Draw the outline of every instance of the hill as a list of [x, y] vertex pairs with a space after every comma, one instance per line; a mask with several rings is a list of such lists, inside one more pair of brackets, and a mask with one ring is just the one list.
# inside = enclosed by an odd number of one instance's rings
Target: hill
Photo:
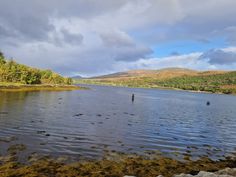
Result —
[[154, 70], [135, 70], [107, 75], [95, 77], [88, 79], [82, 79], [75, 81], [78, 83], [97, 84], [117, 86], [135, 87], [150, 88], [166, 88], [187, 90], [200, 91], [204, 91], [208, 92], [217, 93], [236, 94], [236, 71], [198, 71], [181, 68], [166, 68], [168, 69]]
[[167, 69], [155, 70], [132, 70], [125, 72], [120, 72], [107, 75], [100, 76], [89, 78], [92, 79], [124, 79], [142, 77], [154, 77], [160, 79], [171, 78], [176, 76], [176, 73], [178, 76], [187, 75], [193, 75], [197, 73], [197, 71], [181, 68], [165, 68]]
[[71, 77], [71, 79], [82, 79], [83, 77], [78, 75], [76, 76]]

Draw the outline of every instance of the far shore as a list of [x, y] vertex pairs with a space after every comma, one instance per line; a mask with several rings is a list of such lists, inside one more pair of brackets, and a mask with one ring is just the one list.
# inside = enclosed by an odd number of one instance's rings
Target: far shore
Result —
[[45, 84], [29, 85], [14, 83], [0, 83], [0, 92], [12, 92], [29, 91], [67, 91], [78, 90], [82, 90], [89, 89], [84, 87], [73, 85], [63, 85]]
[[178, 88], [170, 87], [166, 87], [156, 86], [152, 87], [154, 86], [144, 87], [145, 86], [136, 87], [124, 85], [106, 84], [108, 83], [77, 83], [80, 84], [89, 85], [104, 86], [117, 87], [132, 88], [136, 88], [149, 89], [166, 90], [184, 91], [186, 92], [199, 93], [215, 94], [228, 95], [236, 95], [236, 93], [231, 93], [227, 94], [222, 92], [212, 92], [208, 91], [192, 90], [187, 90]]

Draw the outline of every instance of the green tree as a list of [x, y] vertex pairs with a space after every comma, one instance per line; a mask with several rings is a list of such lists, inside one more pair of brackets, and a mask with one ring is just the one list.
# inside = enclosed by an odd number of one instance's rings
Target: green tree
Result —
[[6, 63], [4, 55], [0, 50], [0, 64], [5, 64]]
[[72, 84], [72, 79], [68, 78], [65, 78], [58, 74], [50, 70], [41, 70], [33, 68], [20, 64], [17, 63], [13, 60], [6, 60], [3, 53], [1, 51], [0, 53], [0, 82], [10, 82], [28, 84]]

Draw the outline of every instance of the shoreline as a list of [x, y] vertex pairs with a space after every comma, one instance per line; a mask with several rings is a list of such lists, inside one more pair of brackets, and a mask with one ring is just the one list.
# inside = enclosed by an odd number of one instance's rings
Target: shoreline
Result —
[[101, 86], [114, 87], [123, 88], [121, 87], [126, 88], [137, 88], [148, 89], [165, 90], [174, 91], [172, 90], [177, 91], [179, 91], [195, 93], [201, 93], [212, 94], [223, 95], [227, 95], [236, 96], [236, 93], [232, 93], [228, 94], [221, 92], [211, 92], [207, 91], [193, 90], [186, 90], [178, 88], [168, 87], [136, 87], [121, 85], [106, 84], [94, 83], [75, 83], [77, 84], [90, 85]]
[[110, 177], [122, 177], [126, 176], [145, 177], [152, 177], [162, 175], [162, 177], [171, 177], [177, 175], [183, 174], [196, 175], [203, 171], [208, 172], [217, 172], [224, 169], [228, 168], [232, 169], [236, 168], [236, 159], [232, 157], [228, 157], [223, 160], [214, 161], [207, 157], [203, 157], [199, 159], [194, 161], [188, 159], [184, 161], [181, 161], [165, 157], [160, 157], [152, 159], [147, 159], [140, 156], [121, 156], [116, 159], [108, 159], [104, 157], [102, 160], [88, 160], [76, 161], [72, 163], [68, 163], [64, 162], [63, 157], [55, 159], [49, 156], [44, 156], [40, 157], [34, 154], [28, 157], [28, 161], [23, 163], [17, 161], [17, 154], [25, 149], [20, 146], [21, 149], [13, 148], [9, 151], [10, 155], [5, 157], [0, 156], [0, 176], [8, 177], [13, 176], [51, 176], [66, 177], [82, 176], [101, 177], [105, 176]]
[[67, 91], [80, 90], [84, 90], [89, 89], [84, 87], [73, 85], [62, 85], [46, 84], [32, 85], [28, 85], [13, 83], [1, 84], [0, 82], [0, 92], [14, 92], [31, 91]]

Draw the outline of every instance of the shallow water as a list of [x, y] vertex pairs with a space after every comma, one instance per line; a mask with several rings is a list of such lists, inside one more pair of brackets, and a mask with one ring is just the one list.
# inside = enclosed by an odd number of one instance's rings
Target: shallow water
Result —
[[[199, 93], [193, 93], [181, 91], [176, 91], [145, 89], [120, 88], [101, 86], [90, 86], [92, 90], [83, 90], [63, 92], [16, 92], [12, 93], [0, 92], [0, 153], [3, 153], [10, 144], [17, 144], [22, 143], [26, 145], [29, 153], [35, 152], [57, 156], [69, 156], [74, 159], [89, 158], [97, 158], [101, 157], [108, 151], [115, 151], [129, 153], [135, 153], [143, 155], [151, 155], [155, 152], [162, 153], [167, 156], [175, 156], [181, 154], [190, 155], [194, 157], [207, 156], [216, 159], [235, 151], [236, 145], [236, 96]], [[132, 104], [131, 97], [134, 92], [135, 96], [135, 100]], [[205, 105], [207, 101], [210, 101], [210, 106]]]

